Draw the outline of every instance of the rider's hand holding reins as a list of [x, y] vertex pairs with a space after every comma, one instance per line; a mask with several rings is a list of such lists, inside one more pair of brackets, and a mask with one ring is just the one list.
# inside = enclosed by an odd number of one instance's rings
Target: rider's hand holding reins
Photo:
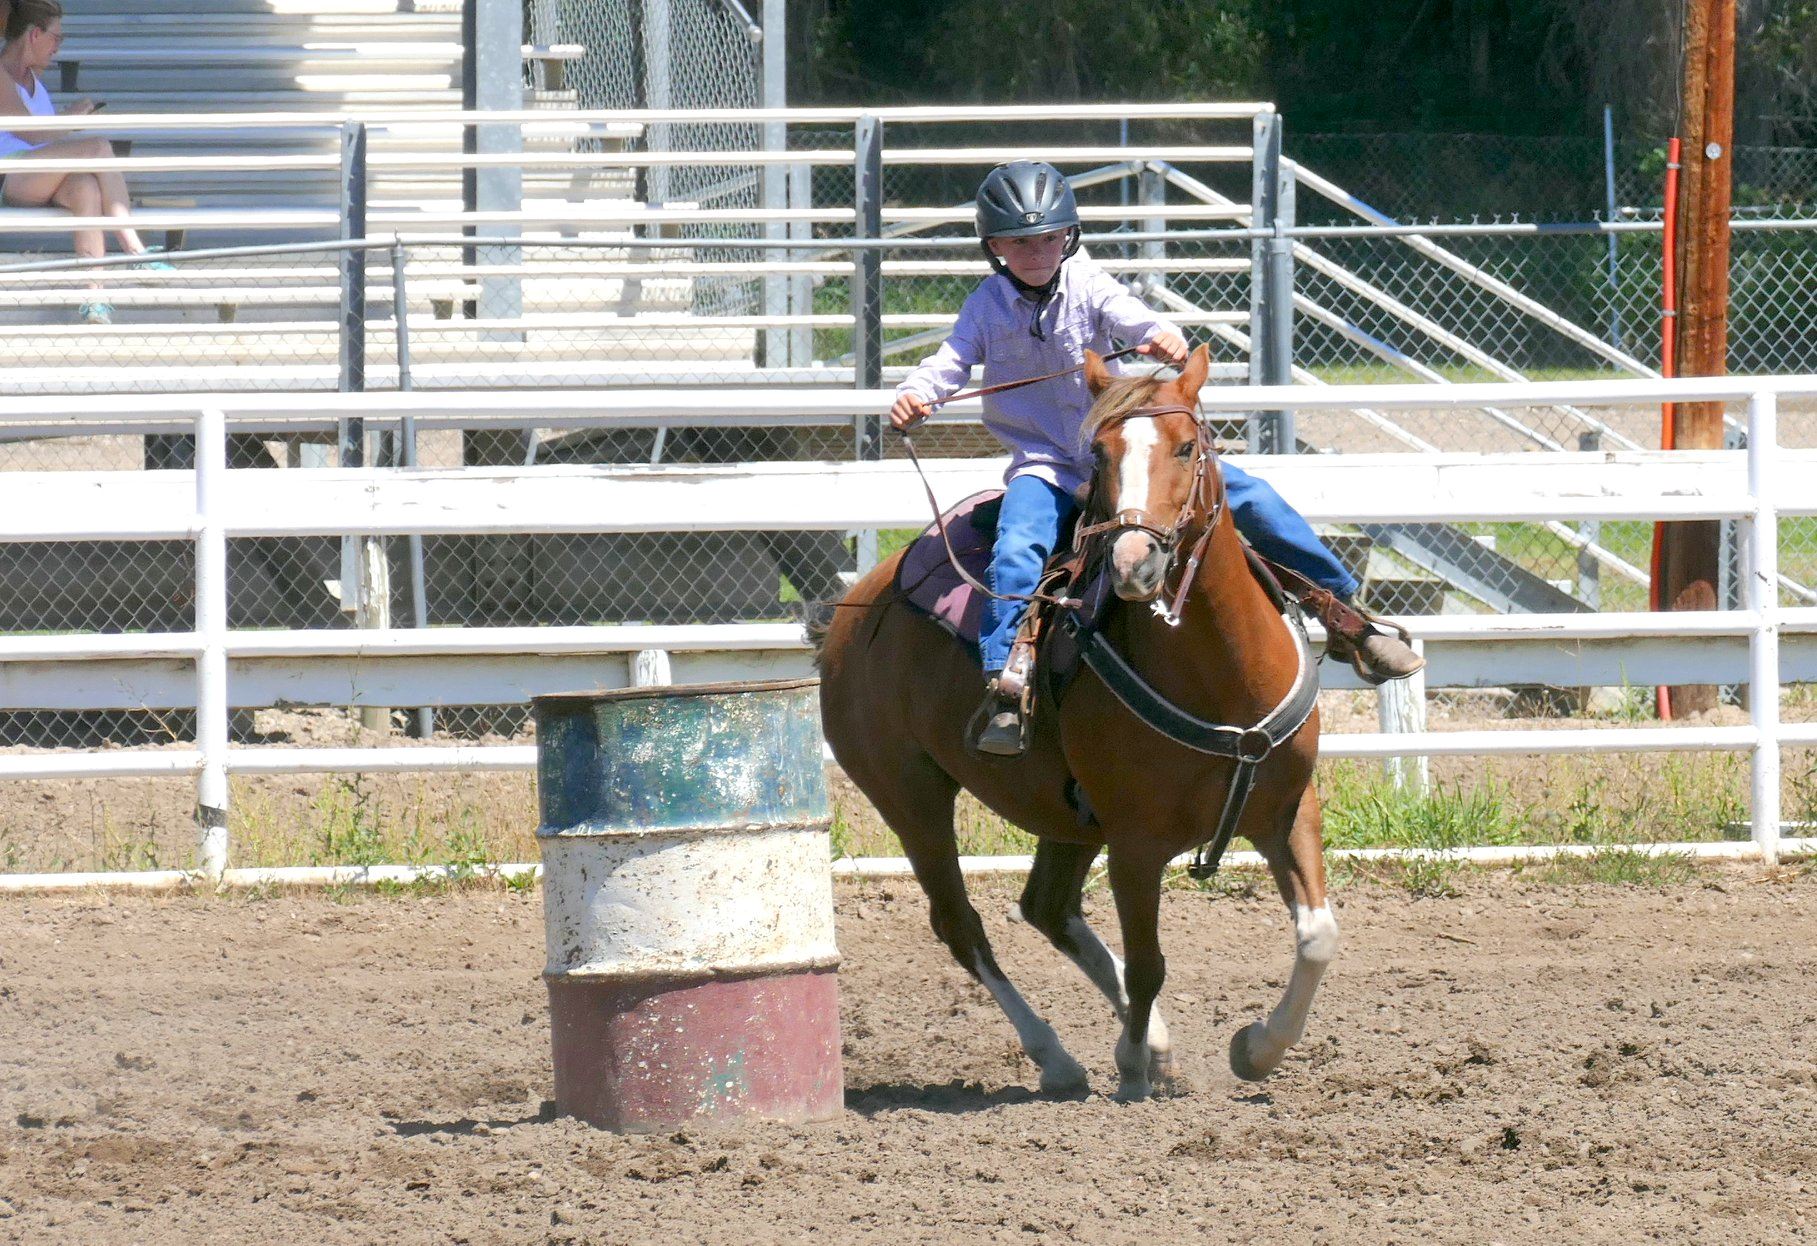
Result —
[[932, 410], [926, 400], [915, 394], [905, 392], [897, 397], [889, 413], [892, 425], [896, 431], [905, 433], [932, 414]]
[[1136, 348], [1139, 353], [1153, 357], [1170, 366], [1178, 367], [1186, 360], [1188, 352], [1185, 340], [1179, 335], [1164, 331], [1158, 333], [1147, 342]]

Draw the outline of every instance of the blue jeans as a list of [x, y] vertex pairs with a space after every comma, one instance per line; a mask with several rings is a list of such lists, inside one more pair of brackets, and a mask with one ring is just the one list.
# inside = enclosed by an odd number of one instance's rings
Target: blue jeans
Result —
[[1222, 466], [1228, 501], [1237, 530], [1264, 557], [1302, 575], [1347, 602], [1360, 585], [1317, 536], [1308, 523], [1267, 483], [1226, 462]]
[[[1269, 484], [1225, 462], [1222, 466], [1229, 506], [1237, 529], [1261, 555], [1302, 575], [1347, 602], [1355, 593], [1359, 583], [1328, 549], [1306, 521]], [[990, 587], [999, 594], [1031, 594], [1036, 590], [1041, 573], [1063, 530], [1078, 510], [1073, 498], [1036, 477], [1026, 475], [1013, 478], [1003, 500], [990, 572]], [[983, 668], [987, 674], [1003, 669], [1026, 603], [987, 600], [980, 645]]]
[[[1032, 595], [1066, 524], [1070, 523], [1079, 508], [1071, 495], [1030, 474], [1012, 478], [1002, 502], [989, 577], [993, 593]], [[1026, 611], [1026, 602], [986, 599], [980, 644], [983, 670], [990, 675], [1005, 667], [1018, 624]]]

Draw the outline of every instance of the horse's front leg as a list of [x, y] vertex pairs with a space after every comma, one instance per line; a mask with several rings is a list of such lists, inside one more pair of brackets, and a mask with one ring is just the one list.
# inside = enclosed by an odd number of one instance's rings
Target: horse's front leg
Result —
[[1295, 929], [1295, 958], [1289, 981], [1279, 1003], [1266, 1019], [1253, 1022], [1233, 1036], [1230, 1049], [1231, 1071], [1244, 1080], [1258, 1081], [1272, 1073], [1289, 1049], [1303, 1037], [1312, 1002], [1326, 968], [1335, 957], [1340, 933], [1326, 896], [1322, 851], [1321, 815], [1316, 791], [1307, 788], [1287, 835], [1266, 838], [1258, 843], [1292, 915]]
[[[1146, 1099], [1152, 1092], [1151, 1071], [1157, 1062], [1170, 1065], [1172, 1054], [1151, 1049], [1153, 1007], [1165, 978], [1165, 961], [1159, 944], [1158, 925], [1162, 875], [1166, 857], [1156, 858], [1153, 853], [1112, 846], [1109, 855], [1109, 876], [1118, 911], [1126, 959], [1124, 971], [1127, 1000], [1123, 1031], [1115, 1050], [1120, 1082], [1117, 1098], [1126, 1101]], [[1158, 1036], [1165, 1042], [1164, 1030]]]

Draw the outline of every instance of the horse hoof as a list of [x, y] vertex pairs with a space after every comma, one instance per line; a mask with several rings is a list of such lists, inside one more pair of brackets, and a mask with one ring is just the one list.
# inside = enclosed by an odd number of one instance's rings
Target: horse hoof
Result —
[[1252, 1058], [1253, 1043], [1266, 1035], [1266, 1025], [1258, 1020], [1237, 1031], [1230, 1042], [1229, 1057], [1232, 1073], [1240, 1079], [1253, 1082], [1265, 1079], [1274, 1069], [1278, 1061], [1263, 1066]]
[[1131, 1103], [1144, 1101], [1152, 1095], [1152, 1085], [1145, 1079], [1122, 1081], [1115, 1095], [1115, 1101], [1123, 1103]]
[[1041, 1094], [1061, 1098], [1083, 1098], [1089, 1094], [1089, 1079], [1084, 1067], [1075, 1062], [1069, 1062], [1042, 1069], [1039, 1083]]

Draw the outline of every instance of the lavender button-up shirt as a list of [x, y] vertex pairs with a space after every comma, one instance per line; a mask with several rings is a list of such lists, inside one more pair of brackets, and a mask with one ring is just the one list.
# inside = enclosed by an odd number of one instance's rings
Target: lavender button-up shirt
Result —
[[[1161, 331], [1180, 332], [1081, 253], [1063, 264], [1055, 296], [1042, 310], [1045, 341], [1029, 333], [1035, 300], [1020, 293], [1007, 277], [993, 273], [968, 297], [947, 340], [898, 387], [897, 394], [912, 393], [932, 402], [964, 387], [974, 367], [982, 364], [985, 387], [1080, 366], [1085, 348], [1107, 354], [1116, 338], [1128, 345], [1141, 345]], [[1091, 476], [1089, 448], [1082, 444], [1082, 427], [1092, 401], [1081, 372], [983, 398], [983, 423], [1013, 455], [1004, 481], [1025, 474], [1035, 475], [1062, 490], [1078, 492]]]

